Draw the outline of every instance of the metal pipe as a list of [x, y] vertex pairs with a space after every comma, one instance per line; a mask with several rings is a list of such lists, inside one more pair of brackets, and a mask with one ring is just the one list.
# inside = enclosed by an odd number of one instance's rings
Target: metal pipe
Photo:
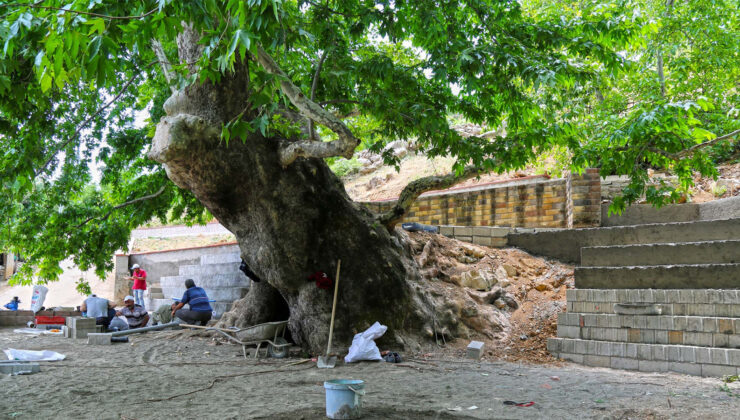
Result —
[[172, 327], [180, 328], [180, 324], [177, 322], [173, 322], [154, 326], [119, 331], [111, 333], [111, 337], [123, 336], [132, 334], [141, 333], [152, 331], [160, 330]]

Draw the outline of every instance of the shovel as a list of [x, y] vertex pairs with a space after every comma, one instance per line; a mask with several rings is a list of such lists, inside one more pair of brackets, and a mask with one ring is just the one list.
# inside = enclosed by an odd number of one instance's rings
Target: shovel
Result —
[[326, 354], [325, 356], [319, 356], [317, 362], [317, 368], [334, 368], [336, 363], [337, 359], [336, 355], [330, 356], [332, 339], [333, 333], [333, 328], [335, 316], [338, 288], [339, 278], [340, 272], [341, 260], [338, 260], [337, 272], [335, 282], [335, 287], [333, 299], [329, 336]]

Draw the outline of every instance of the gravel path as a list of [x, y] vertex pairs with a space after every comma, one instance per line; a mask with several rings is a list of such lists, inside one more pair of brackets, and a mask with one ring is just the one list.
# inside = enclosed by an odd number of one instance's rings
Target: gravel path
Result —
[[[340, 364], [334, 369], [318, 369], [310, 362], [290, 366], [296, 359], [243, 359], [237, 346], [216, 344], [207, 338], [182, 338], [171, 332], [151, 333], [133, 338], [132, 343], [107, 346], [86, 346], [85, 341], [51, 337], [26, 338], [4, 328], [0, 333], [0, 347], [55, 350], [67, 355], [67, 360], [43, 364], [41, 373], [27, 376], [1, 376], [0, 418], [30, 419], [47, 418], [122, 419], [177, 418], [324, 419], [324, 380], [340, 378], [362, 379], [366, 382], [365, 419], [489, 419], [506, 418], [599, 419], [736, 418], [740, 404], [740, 389], [733, 386], [731, 393], [719, 389], [723, 384], [719, 379], [693, 377], [674, 374], [651, 374], [574, 366], [533, 366], [508, 363], [478, 363], [462, 361], [407, 361], [400, 365], [381, 363]], [[514, 407], [502, 404], [507, 400], [520, 402], [535, 401], [531, 407]]]

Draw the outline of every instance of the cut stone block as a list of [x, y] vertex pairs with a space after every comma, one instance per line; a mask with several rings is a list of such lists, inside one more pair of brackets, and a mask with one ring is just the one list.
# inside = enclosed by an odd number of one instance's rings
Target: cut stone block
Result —
[[66, 326], [75, 329], [95, 329], [95, 322], [96, 322], [95, 318], [81, 317], [66, 317]]
[[467, 357], [473, 359], [478, 360], [482, 357], [483, 353], [483, 349], [484, 343], [477, 341], [471, 341], [467, 348]]
[[36, 373], [40, 372], [40, 365], [37, 363], [0, 363], [0, 373], [5, 374], [11, 375], [26, 374]]
[[642, 303], [617, 303], [613, 305], [613, 309], [615, 314], [624, 315], [662, 315], [662, 310], [661, 306], [656, 304]]
[[112, 345], [112, 333], [91, 333], [87, 335], [88, 341], [88, 345]]

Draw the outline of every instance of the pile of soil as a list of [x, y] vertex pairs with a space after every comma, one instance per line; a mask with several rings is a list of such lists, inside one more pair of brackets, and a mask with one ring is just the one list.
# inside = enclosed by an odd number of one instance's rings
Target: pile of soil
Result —
[[438, 346], [424, 349], [438, 356], [463, 357], [469, 340], [484, 341], [486, 350], [485, 358], [493, 360], [500, 359], [538, 363], [548, 363], [555, 360], [546, 351], [547, 338], [556, 336], [557, 314], [566, 309], [566, 288], [574, 288], [573, 267], [562, 263], [533, 256], [515, 248], [498, 249], [475, 245], [431, 233], [416, 232], [408, 234], [408, 242], [431, 294], [434, 298], [443, 300], [449, 314], [438, 314], [440, 319], [446, 316], [458, 317], [463, 326], [458, 331], [457, 335], [448, 335], [448, 331], [435, 331]]

